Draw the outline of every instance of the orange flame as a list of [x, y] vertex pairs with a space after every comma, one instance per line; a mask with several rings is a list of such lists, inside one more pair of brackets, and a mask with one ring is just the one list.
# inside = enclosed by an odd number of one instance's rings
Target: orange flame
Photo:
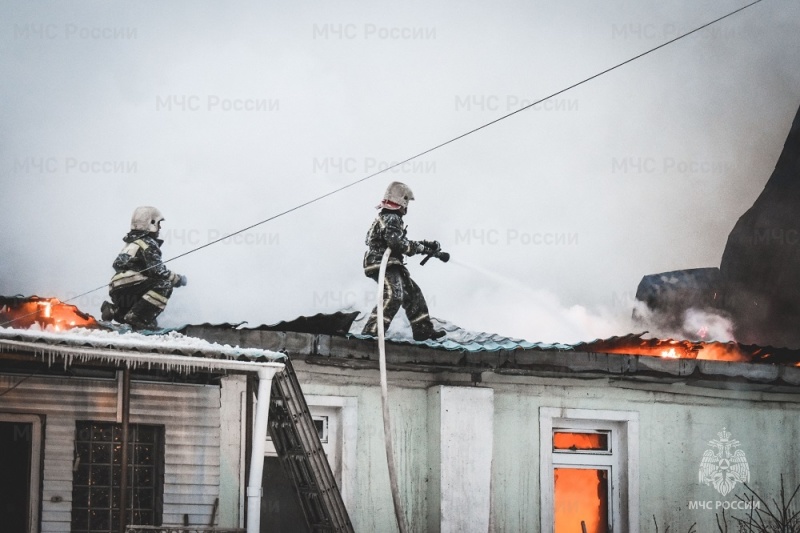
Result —
[[679, 358], [678, 354], [676, 353], [675, 348], [670, 348], [669, 350], [665, 350], [661, 352], [661, 357], [668, 358]]
[[711, 344], [703, 343], [697, 357], [697, 359], [734, 362], [746, 362], [751, 359], [735, 344], [723, 344], [715, 343]]
[[771, 351], [764, 349], [760, 349], [756, 352], [752, 352], [752, 347], [742, 346], [734, 342], [725, 343], [717, 342], [683, 341], [664, 339], [647, 339], [639, 337], [633, 338], [629, 337], [625, 338], [615, 338], [599, 341], [589, 345], [587, 350], [600, 353], [621, 354], [640, 356], [652, 356], [667, 359], [694, 359], [733, 362], [751, 362], [755, 359], [762, 360], [770, 356]]
[[608, 533], [608, 487], [607, 472], [602, 470], [571, 468], [554, 468], [554, 532], [559, 533], [567, 533], [580, 532], [583, 524], [586, 528], [587, 533]]
[[93, 328], [97, 326], [96, 320], [91, 316], [80, 311], [76, 306], [66, 304], [55, 298], [47, 298], [31, 297], [16, 305], [7, 305], [0, 307], [0, 326], [22, 329], [26, 329], [36, 324], [43, 329], [50, 327], [56, 331], [68, 330], [76, 327]]

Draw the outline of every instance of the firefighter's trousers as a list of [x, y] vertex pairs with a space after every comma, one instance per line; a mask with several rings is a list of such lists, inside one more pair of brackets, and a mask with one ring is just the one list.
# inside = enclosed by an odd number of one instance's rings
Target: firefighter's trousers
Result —
[[[429, 317], [427, 304], [420, 288], [411, 278], [407, 268], [399, 265], [389, 265], [386, 270], [384, 282], [383, 307], [384, 329], [388, 329], [389, 325], [401, 306], [405, 311], [413, 332], [415, 336], [425, 334], [432, 330], [433, 326]], [[362, 332], [366, 335], [377, 336], [377, 305], [373, 310]], [[378, 271], [367, 272], [367, 276], [378, 281]]]
[[110, 296], [116, 308], [114, 316], [115, 320], [121, 323], [129, 322], [125, 317], [130, 312], [136, 317], [136, 321], [140, 323], [155, 323], [155, 319], [165, 309], [173, 289], [172, 284], [167, 280], [149, 278], [143, 281], [111, 289]]

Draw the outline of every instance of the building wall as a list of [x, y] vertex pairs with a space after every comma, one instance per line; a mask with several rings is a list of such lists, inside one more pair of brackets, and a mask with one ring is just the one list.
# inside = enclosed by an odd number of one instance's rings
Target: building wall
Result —
[[[686, 532], [694, 522], [698, 532], [717, 531], [716, 515], [745, 493], [741, 484], [724, 497], [712, 486], [699, 483], [700, 464], [709, 443], [724, 426], [741, 445], [750, 468], [750, 485], [768, 501], [779, 496], [781, 474], [790, 495], [800, 480], [800, 395], [733, 390], [675, 383], [556, 377], [513, 376], [484, 372], [478, 386], [493, 389], [492, 427], [484, 427], [480, 438], [491, 439], [490, 532], [540, 531], [540, 448], [539, 419], [541, 407], [638, 412], [639, 427], [638, 458], [638, 531], [655, 531], [654, 516], [660, 531]], [[294, 363], [305, 393], [356, 397], [358, 401], [358, 481], [355, 507], [349, 509], [356, 531], [396, 531], [385, 456], [378, 371], [371, 369], [354, 369]], [[429, 389], [440, 385], [472, 387], [470, 373], [446, 372], [390, 372], [390, 405], [402, 498], [413, 531], [432, 531], [425, 521], [430, 513], [437, 514], [429, 488], [436, 469], [429, 461], [429, 432], [440, 430], [431, 426]], [[726, 515], [744, 516], [746, 511], [726, 509]], [[467, 404], [461, 407], [468, 416], [473, 406]], [[738, 385], [728, 383], [721, 386], [732, 388]], [[729, 521], [730, 531], [736, 525]]]
[[[216, 386], [162, 384], [133, 381], [131, 385], [131, 423], [165, 425], [164, 523], [179, 524], [183, 522], [183, 515], [188, 513], [190, 524], [208, 524], [214, 501], [220, 494], [220, 388]], [[0, 390], [7, 391], [0, 399], [0, 412], [41, 415], [44, 419], [44, 443], [41, 532], [66, 532], [70, 531], [75, 428], [75, 420], [91, 420], [112, 422], [117, 421], [118, 385], [116, 380], [98, 379], [31, 377], [20, 382], [24, 376], [0, 375]]]

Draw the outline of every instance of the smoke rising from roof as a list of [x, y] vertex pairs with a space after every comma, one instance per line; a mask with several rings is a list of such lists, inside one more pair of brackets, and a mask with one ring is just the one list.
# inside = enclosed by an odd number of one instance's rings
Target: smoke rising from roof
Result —
[[[2, 5], [1, 62], [6, 82], [0, 86], [0, 194], [4, 199], [0, 294], [36, 294], [66, 298], [106, 283], [136, 205], [156, 205], [164, 214], [164, 257], [173, 256], [348, 183], [535, 100], [743, 5], [729, 1], [709, 5], [677, 1], [532, 3], [511, 0], [488, 4], [444, 2], [312, 2], [304, 4], [183, 2], [98, 5], [86, 2]], [[546, 341], [568, 341], [629, 332], [634, 289], [643, 274], [718, 264], [728, 233], [768, 179], [800, 99], [800, 4], [766, 1], [725, 22], [408, 165], [232, 239], [170, 263], [170, 268], [189, 277], [189, 286], [176, 290], [161, 323], [240, 322], [258, 324], [354, 306], [370, 308], [376, 285], [361, 273], [364, 236], [386, 183], [398, 179], [411, 185], [416, 197], [406, 218], [411, 239], [438, 239], [460, 264], [409, 266], [430, 301], [432, 314], [469, 328]], [[95, 315], [105, 295], [100, 291], [72, 303]]]

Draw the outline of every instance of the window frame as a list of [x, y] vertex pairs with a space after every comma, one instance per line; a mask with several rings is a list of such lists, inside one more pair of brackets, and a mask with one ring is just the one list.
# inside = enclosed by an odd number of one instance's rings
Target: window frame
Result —
[[[620, 411], [540, 407], [539, 428], [540, 462], [540, 533], [554, 533], [554, 466], [571, 467], [603, 468], [607, 466], [611, 471], [609, 500], [612, 506], [613, 533], [639, 533], [639, 504], [638, 500], [639, 458], [638, 444], [639, 436], [639, 413], [632, 411]], [[553, 429], [586, 430], [610, 430], [611, 453], [596, 453], [561, 451], [553, 453]]]
[[553, 453], [557, 456], [561, 454], [568, 454], [607, 455], [613, 455], [615, 448], [613, 444], [612, 430], [608, 429], [602, 429], [578, 427], [554, 427], [552, 431], [554, 441], [555, 433], [568, 433], [588, 435], [590, 434], [606, 436], [607, 449], [580, 449], [572, 450], [568, 448], [555, 449], [553, 443]]
[[[349, 396], [338, 396], [311, 394], [305, 394], [305, 399], [313, 420], [323, 416], [328, 417], [328, 438], [322, 445], [329, 460], [333, 459], [331, 468], [336, 479], [344, 503], [347, 508], [353, 508], [356, 504], [357, 473], [358, 407], [358, 398]], [[265, 441], [265, 456], [277, 456], [274, 445], [267, 433]], [[241, 493], [240, 510], [244, 511], [244, 492]], [[336, 468], [337, 461], [341, 468]]]

